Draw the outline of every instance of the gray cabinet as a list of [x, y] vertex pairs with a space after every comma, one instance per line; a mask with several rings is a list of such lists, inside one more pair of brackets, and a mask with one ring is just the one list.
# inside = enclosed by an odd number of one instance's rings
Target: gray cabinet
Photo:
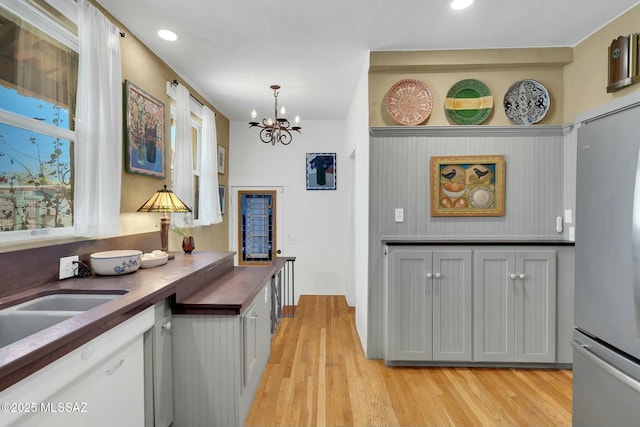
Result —
[[205, 427], [238, 427], [243, 425], [258, 387], [270, 354], [271, 327], [270, 310], [270, 291], [271, 283], [270, 279], [262, 287], [249, 306], [240, 315], [189, 314], [173, 314], [174, 410], [174, 426]]
[[477, 250], [474, 254], [474, 360], [485, 362], [525, 362], [538, 363], [555, 362], [556, 322], [556, 251], [519, 251]]
[[243, 423], [250, 409], [255, 394], [259, 385], [264, 370], [270, 356], [271, 326], [270, 309], [271, 305], [270, 294], [270, 281], [257, 296], [241, 317], [243, 330], [242, 338], [243, 352], [242, 366], [243, 370], [243, 384], [240, 397], [240, 408], [241, 418]]
[[154, 326], [144, 334], [145, 380], [145, 427], [170, 427], [173, 422], [173, 386], [172, 363], [172, 334], [171, 311], [168, 298], [154, 305]]
[[387, 361], [472, 361], [472, 304], [471, 251], [460, 251], [450, 250], [434, 251], [418, 249], [394, 248], [389, 253], [388, 278], [388, 302]]

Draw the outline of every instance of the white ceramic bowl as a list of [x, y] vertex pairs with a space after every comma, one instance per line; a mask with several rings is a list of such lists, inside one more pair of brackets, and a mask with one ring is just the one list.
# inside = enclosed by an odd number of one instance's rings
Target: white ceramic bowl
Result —
[[150, 268], [155, 267], [166, 264], [168, 260], [168, 253], [158, 250], [154, 250], [153, 252], [149, 253], [145, 253], [142, 255], [141, 268]]
[[114, 250], [110, 251], [98, 252], [90, 255], [91, 265], [96, 274], [101, 275], [120, 275], [134, 272], [140, 268], [141, 264], [142, 251], [136, 250]]

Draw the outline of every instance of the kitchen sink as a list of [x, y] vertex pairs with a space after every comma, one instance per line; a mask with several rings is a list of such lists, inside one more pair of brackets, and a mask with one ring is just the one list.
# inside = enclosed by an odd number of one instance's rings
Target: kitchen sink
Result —
[[38, 297], [0, 310], [0, 348], [13, 343], [86, 311], [123, 296], [123, 293], [102, 294], [92, 293], [58, 293]]
[[12, 307], [9, 309], [20, 311], [86, 311], [112, 300], [121, 297], [123, 294], [53, 294], [39, 297]]
[[11, 311], [5, 312], [0, 313], [0, 348], [52, 326], [76, 315], [79, 312], [37, 312]]

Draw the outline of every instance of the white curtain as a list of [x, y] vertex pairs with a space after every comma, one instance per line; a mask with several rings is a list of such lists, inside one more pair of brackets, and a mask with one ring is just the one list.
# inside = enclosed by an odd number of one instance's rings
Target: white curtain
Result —
[[[177, 90], [175, 126], [175, 150], [173, 162], [174, 171], [173, 184], [173, 192], [189, 207], [193, 210], [195, 193], [194, 187], [193, 162], [192, 131], [190, 105], [190, 92], [182, 85], [178, 85]], [[185, 227], [182, 220], [184, 214], [172, 215], [172, 221], [179, 227]]]
[[218, 183], [217, 156], [217, 133], [214, 112], [206, 106], [203, 107], [201, 152], [200, 159], [200, 186], [199, 209], [199, 224], [206, 225], [216, 224], [222, 222], [222, 217], [219, 198]]
[[119, 30], [98, 10], [85, 0], [78, 0], [79, 68], [76, 114], [76, 138], [75, 142], [74, 215], [76, 234], [85, 237], [119, 234], [120, 201], [122, 160], [122, 74], [119, 39]]

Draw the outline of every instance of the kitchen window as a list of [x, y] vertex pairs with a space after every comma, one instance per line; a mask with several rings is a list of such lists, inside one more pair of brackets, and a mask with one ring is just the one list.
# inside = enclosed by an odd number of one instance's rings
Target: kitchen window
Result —
[[[193, 212], [192, 215], [194, 221], [194, 225], [198, 225], [199, 211], [199, 187], [200, 171], [201, 135], [202, 125], [201, 118], [192, 113], [192, 123], [191, 121], [193, 162], [194, 168], [193, 172], [194, 186], [194, 206], [190, 206]], [[175, 150], [175, 107], [173, 104], [171, 108], [171, 174], [172, 174], [170, 182], [173, 182], [173, 174], [174, 172], [173, 161]]]
[[[40, 236], [71, 235], [73, 231], [73, 169], [74, 117], [78, 70], [78, 49], [77, 30], [73, 22], [43, 1], [5, 0], [0, 8], [0, 137], [0, 241], [23, 240]], [[60, 4], [69, 4], [74, 2], [64, 0], [55, 0]]]

